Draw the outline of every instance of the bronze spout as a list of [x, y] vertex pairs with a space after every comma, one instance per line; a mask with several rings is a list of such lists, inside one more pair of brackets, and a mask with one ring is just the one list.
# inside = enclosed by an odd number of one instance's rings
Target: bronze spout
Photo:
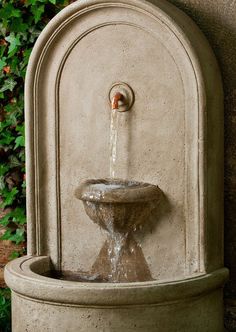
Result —
[[124, 100], [124, 96], [119, 92], [117, 92], [112, 99], [111, 105], [112, 109], [112, 110], [120, 108], [119, 107], [119, 101], [120, 101]]

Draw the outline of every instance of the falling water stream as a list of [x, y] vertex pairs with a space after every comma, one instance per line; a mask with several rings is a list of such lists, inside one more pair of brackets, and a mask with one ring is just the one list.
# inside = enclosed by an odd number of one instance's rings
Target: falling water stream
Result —
[[[119, 201], [119, 197], [122, 191], [126, 191], [136, 187], [139, 183], [132, 181], [114, 179], [117, 177], [117, 151], [119, 124], [119, 111], [116, 109], [111, 110], [110, 127], [110, 147], [109, 151], [110, 171], [110, 180], [103, 180], [97, 183], [93, 183], [94, 180], [87, 181], [84, 192], [84, 183], [79, 189], [77, 197], [83, 201], [87, 215], [101, 227], [106, 230], [108, 234], [108, 238], [100, 252], [90, 271], [85, 272], [81, 271], [77, 273], [70, 271], [65, 271], [56, 277], [61, 279], [98, 282], [128, 282], [131, 280], [135, 281], [139, 278], [143, 278], [143, 270], [140, 277], [137, 273], [137, 268], [135, 264], [137, 257], [146, 263], [135, 241], [131, 235], [136, 229], [136, 219], [133, 224], [129, 224], [130, 218], [132, 219], [133, 215], [129, 209], [134, 207], [127, 206], [126, 202]], [[148, 268], [144, 280], [150, 280], [151, 278]], [[114, 197], [114, 200], [106, 200], [106, 195], [108, 191], [108, 197]]]
[[117, 145], [118, 135], [119, 117], [119, 113], [117, 109], [112, 109], [111, 111], [110, 130], [110, 176], [111, 178], [115, 178], [115, 172], [117, 156]]
[[121, 264], [121, 256], [124, 249], [125, 251], [126, 242], [128, 234], [129, 233], [121, 233], [115, 230], [114, 224], [111, 217], [108, 223], [108, 227], [109, 235], [110, 238], [108, 244], [108, 256], [110, 260], [110, 268], [111, 266], [109, 277], [110, 281], [114, 282], [118, 282], [119, 280], [120, 275], [122, 267]]
[[[116, 231], [114, 227], [114, 219], [112, 214], [109, 219], [107, 224], [108, 226], [108, 230], [110, 238], [108, 249], [108, 255], [110, 259], [111, 267], [111, 273], [108, 277], [114, 282], [118, 281], [119, 277], [120, 261], [120, 257], [122, 253], [122, 250], [126, 241], [127, 235], [122, 234]], [[118, 131], [119, 127], [119, 113], [117, 109], [111, 109], [110, 132], [110, 177], [115, 179], [117, 156]]]

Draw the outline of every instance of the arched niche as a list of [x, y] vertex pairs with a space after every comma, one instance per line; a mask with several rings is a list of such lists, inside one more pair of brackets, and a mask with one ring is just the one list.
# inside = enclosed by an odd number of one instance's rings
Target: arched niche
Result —
[[121, 115], [120, 122], [117, 167], [117, 176], [157, 184], [165, 194], [164, 214], [150, 227], [136, 235], [155, 280], [179, 279], [198, 274], [209, 272], [222, 266], [223, 188], [222, 170], [223, 158], [223, 116], [221, 80], [215, 58], [204, 36], [188, 17], [166, 2], [156, 0], [154, 5], [141, 1], [97, 1], [79, 1], [70, 6], [50, 22], [39, 38], [31, 57], [26, 82], [27, 195], [28, 231], [28, 254], [50, 256], [55, 268], [67, 270], [88, 270], [93, 263], [106, 236], [87, 217], [82, 206], [74, 196], [74, 191], [83, 178], [109, 177], [109, 137], [110, 107], [108, 96], [111, 85], [120, 81], [129, 84], [134, 92], [135, 100], [132, 110]]

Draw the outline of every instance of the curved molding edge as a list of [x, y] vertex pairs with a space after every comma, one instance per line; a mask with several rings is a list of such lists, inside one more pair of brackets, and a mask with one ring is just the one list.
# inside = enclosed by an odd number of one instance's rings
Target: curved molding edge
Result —
[[62, 305], [98, 307], [99, 306], [105, 307], [124, 306], [157, 305], [164, 305], [178, 302], [187, 301], [195, 297], [203, 296], [220, 288], [222, 288], [228, 277], [228, 269], [222, 268], [208, 274], [199, 275], [193, 278], [166, 282], [157, 281], [132, 283], [85, 283], [61, 280], [46, 277], [39, 275], [51, 269], [50, 257], [44, 256], [38, 257], [26, 256], [8, 263], [5, 269], [5, 280], [8, 286], [16, 293], [31, 300]]

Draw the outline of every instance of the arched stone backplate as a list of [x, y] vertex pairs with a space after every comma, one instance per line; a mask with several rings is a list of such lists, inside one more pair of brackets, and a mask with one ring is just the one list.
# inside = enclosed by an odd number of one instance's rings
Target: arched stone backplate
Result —
[[189, 18], [165, 1], [155, 1], [155, 5], [142, 1], [79, 1], [68, 7], [51, 22], [40, 36], [32, 54], [28, 70], [26, 85], [27, 175], [28, 253], [35, 255], [49, 255], [56, 267], [66, 270], [89, 270], [99, 252], [105, 238], [97, 226], [91, 222], [84, 212], [82, 205], [73, 194], [82, 179], [109, 177], [109, 144], [110, 110], [108, 95], [112, 84], [121, 81], [131, 85], [135, 95], [135, 101], [131, 111], [120, 114], [116, 176], [156, 184], [161, 188], [165, 195], [160, 215], [153, 223], [137, 233], [136, 237], [142, 248], [154, 279], [176, 279], [213, 270], [222, 266], [222, 126], [222, 92], [219, 71], [213, 55], [203, 35]]

